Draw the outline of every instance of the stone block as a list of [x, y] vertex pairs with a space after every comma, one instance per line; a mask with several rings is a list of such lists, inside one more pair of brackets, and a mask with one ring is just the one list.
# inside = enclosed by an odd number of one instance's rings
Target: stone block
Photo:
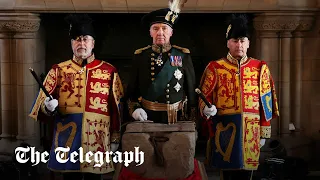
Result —
[[[131, 163], [127, 169], [141, 176], [148, 178], [161, 178], [176, 179], [185, 178], [192, 174], [194, 169], [194, 162], [196, 139], [195, 123], [189, 122], [181, 122], [172, 125], [153, 123], [134, 123], [128, 124], [125, 132], [122, 138], [122, 151], [134, 151], [134, 147], [139, 147], [139, 150], [144, 152], [144, 163], [137, 167], [135, 163]], [[163, 164], [158, 160], [163, 158]]]

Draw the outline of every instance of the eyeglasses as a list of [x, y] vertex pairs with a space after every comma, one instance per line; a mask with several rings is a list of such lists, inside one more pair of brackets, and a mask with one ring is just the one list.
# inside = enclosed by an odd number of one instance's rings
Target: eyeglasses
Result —
[[75, 39], [72, 40], [80, 43], [82, 41], [86, 43], [92, 40], [94, 40], [94, 39], [88, 36], [79, 36]]

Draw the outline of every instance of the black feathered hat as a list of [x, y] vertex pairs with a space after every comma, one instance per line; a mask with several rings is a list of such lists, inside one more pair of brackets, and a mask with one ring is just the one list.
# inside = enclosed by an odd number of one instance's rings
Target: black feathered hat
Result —
[[226, 39], [228, 40], [232, 38], [236, 39], [246, 37], [249, 39], [250, 39], [250, 34], [248, 26], [248, 19], [246, 15], [245, 14], [241, 14], [237, 15], [236, 14], [232, 14], [228, 22], [228, 27], [226, 33]]
[[152, 24], [159, 23], [164, 23], [168, 25], [172, 28], [177, 22], [179, 18], [179, 15], [184, 4], [187, 0], [169, 0], [168, 8], [159, 9], [151, 12], [142, 17], [142, 23], [143, 27], [145, 27], [149, 28]]
[[65, 22], [66, 20], [68, 24], [69, 22], [70, 27], [69, 31], [69, 35], [71, 39], [75, 39], [79, 36], [91, 35], [94, 39], [95, 37], [95, 35], [94, 30], [92, 24], [93, 21], [92, 20], [87, 14], [69, 14], [69, 15], [65, 17]]

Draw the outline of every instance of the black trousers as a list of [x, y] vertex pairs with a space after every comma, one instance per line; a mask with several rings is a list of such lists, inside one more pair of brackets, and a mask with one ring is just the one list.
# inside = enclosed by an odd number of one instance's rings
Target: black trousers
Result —
[[220, 178], [221, 176], [220, 180], [250, 180], [252, 171], [240, 170], [224, 170], [220, 171]]
[[102, 176], [101, 174], [85, 173], [63, 173], [63, 180], [102, 180]]

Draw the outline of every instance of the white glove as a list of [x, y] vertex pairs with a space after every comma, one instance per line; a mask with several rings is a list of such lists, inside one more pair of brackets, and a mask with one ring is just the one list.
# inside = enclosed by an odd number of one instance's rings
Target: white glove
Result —
[[142, 108], [138, 108], [132, 113], [132, 117], [136, 120], [142, 121], [146, 121], [147, 119], [147, 113]]
[[[51, 112], [53, 112], [58, 105], [58, 100], [54, 99], [50, 100], [49, 96], [48, 98], [47, 96], [44, 102], [45, 105], [47, 109]], [[52, 96], [51, 97], [52, 99]]]
[[212, 107], [210, 108], [207, 106], [206, 105], [203, 111], [203, 114], [207, 116], [208, 119], [211, 115], [212, 116], [216, 115], [217, 111], [216, 106], [212, 105]]
[[260, 139], [260, 148], [264, 146], [266, 141], [266, 139]]
[[115, 143], [111, 143], [111, 150], [112, 152], [116, 152], [117, 148], [118, 150], [119, 144]]

